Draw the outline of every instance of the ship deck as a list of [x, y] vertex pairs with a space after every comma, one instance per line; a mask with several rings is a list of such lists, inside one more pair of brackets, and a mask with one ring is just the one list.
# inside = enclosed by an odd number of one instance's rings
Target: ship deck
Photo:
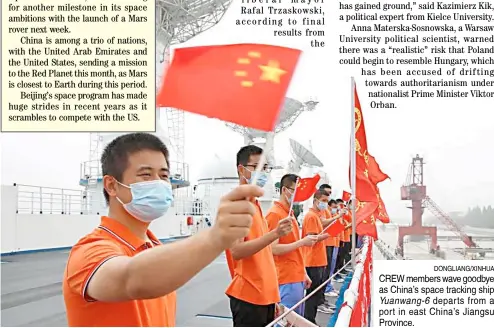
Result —
[[[67, 326], [64, 304], [62, 294], [62, 283], [63, 273], [69, 251], [53, 251], [47, 252], [3, 256], [1, 260], [1, 325], [17, 327], [60, 327]], [[224, 293], [230, 279], [225, 258], [220, 256], [183, 287], [178, 290], [176, 326], [231, 327], [232, 323], [228, 299]], [[330, 316], [318, 313], [317, 320], [320, 326], [326, 326]]]

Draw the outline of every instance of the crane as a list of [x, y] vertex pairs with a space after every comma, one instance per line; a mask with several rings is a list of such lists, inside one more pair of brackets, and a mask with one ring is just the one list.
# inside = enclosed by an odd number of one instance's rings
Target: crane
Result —
[[411, 200], [412, 204], [411, 208], [412, 210], [412, 224], [409, 226], [399, 226], [399, 232], [397, 254], [403, 256], [403, 241], [405, 236], [418, 237], [429, 236], [431, 240], [430, 247], [430, 253], [435, 254], [442, 257], [444, 255], [437, 243], [437, 228], [430, 226], [424, 226], [422, 222], [422, 217], [424, 209], [428, 209], [432, 214], [448, 227], [448, 229], [458, 235], [465, 245], [469, 248], [475, 248], [479, 246], [473, 241], [471, 236], [467, 235], [457, 223], [453, 220], [427, 195], [426, 188], [424, 184], [424, 159], [417, 154], [412, 160], [409, 169], [406, 182], [401, 188], [401, 200]]

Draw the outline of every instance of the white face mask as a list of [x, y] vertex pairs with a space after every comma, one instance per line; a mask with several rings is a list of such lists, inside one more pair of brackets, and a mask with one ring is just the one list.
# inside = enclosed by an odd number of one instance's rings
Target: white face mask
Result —
[[290, 196], [288, 196], [285, 194], [286, 201], [291, 204], [292, 202], [293, 204], [293, 197], [295, 196], [293, 192], [289, 189], [285, 187], [285, 189]]

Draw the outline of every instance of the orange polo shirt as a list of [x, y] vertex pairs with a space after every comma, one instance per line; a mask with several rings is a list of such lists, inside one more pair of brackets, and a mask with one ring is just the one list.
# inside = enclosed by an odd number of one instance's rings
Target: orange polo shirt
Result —
[[[232, 281], [226, 290], [226, 294], [230, 296], [249, 303], [259, 305], [268, 305], [280, 302], [280, 296], [278, 286], [277, 272], [272, 253], [271, 245], [269, 245], [251, 256], [240, 260], [234, 260], [231, 256], [231, 251], [227, 251], [228, 264], [230, 271], [234, 273]], [[267, 222], [264, 218], [259, 203], [255, 200], [256, 212], [253, 218], [252, 225], [249, 234], [244, 240], [246, 242], [259, 238], [269, 232]]]
[[102, 217], [100, 225], [92, 232], [78, 241], [71, 251], [69, 256], [64, 275], [63, 284], [63, 293], [67, 314], [68, 326], [86, 327], [91, 326], [121, 326], [125, 327], [164, 326], [175, 326], [176, 306], [176, 292], [158, 298], [145, 300], [136, 300], [121, 302], [99, 302], [88, 297], [86, 290], [89, 281], [100, 266], [113, 257], [122, 256], [131, 257], [149, 248], [158, 247], [161, 243], [149, 230], [147, 234], [152, 243], [146, 242], [132, 234], [130, 230], [118, 222], [108, 217]]
[[[274, 256], [274, 259], [277, 271], [279, 285], [291, 283], [303, 282], [305, 279], [305, 272], [304, 257], [302, 251], [302, 246], [292, 251], [279, 256]], [[274, 230], [278, 225], [279, 221], [289, 216], [288, 214], [289, 208], [280, 202], [276, 201], [267, 214], [266, 218], [269, 230]], [[279, 238], [279, 244], [290, 244], [300, 240], [300, 233], [298, 224], [295, 218], [292, 221], [292, 230], [289, 234]]]
[[[327, 265], [326, 247], [324, 241], [320, 242], [317, 242], [314, 246], [306, 248], [305, 261], [306, 267], [322, 267]], [[311, 208], [304, 218], [302, 229], [302, 238], [310, 234], [318, 234], [323, 231], [323, 227], [321, 221], [321, 217], [326, 214], [322, 211], [317, 211]]]

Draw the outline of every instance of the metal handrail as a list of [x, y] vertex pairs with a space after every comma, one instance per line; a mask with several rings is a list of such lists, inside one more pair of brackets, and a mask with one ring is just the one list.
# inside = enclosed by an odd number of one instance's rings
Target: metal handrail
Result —
[[[83, 190], [47, 187], [29, 185], [15, 184], [17, 188], [17, 202], [16, 213], [22, 214], [100, 214], [99, 212], [107, 206], [99, 192]], [[174, 190], [175, 199], [172, 206], [175, 208], [175, 215], [196, 216], [209, 216], [210, 214], [208, 203], [201, 200], [190, 197], [187, 192], [183, 192], [180, 190]]]
[[[100, 179], [103, 177], [102, 172], [101, 165], [99, 160], [89, 160], [81, 163], [80, 170], [80, 180]], [[184, 162], [174, 161], [170, 161], [170, 168], [171, 177], [178, 180], [189, 181], [189, 165]]]
[[[95, 203], [100, 203], [101, 196], [89, 191], [83, 190], [59, 188], [36, 186], [31, 185], [15, 184], [17, 188], [17, 200], [16, 213], [21, 214], [90, 214]], [[106, 204], [102, 203], [100, 208], [104, 208]]]

